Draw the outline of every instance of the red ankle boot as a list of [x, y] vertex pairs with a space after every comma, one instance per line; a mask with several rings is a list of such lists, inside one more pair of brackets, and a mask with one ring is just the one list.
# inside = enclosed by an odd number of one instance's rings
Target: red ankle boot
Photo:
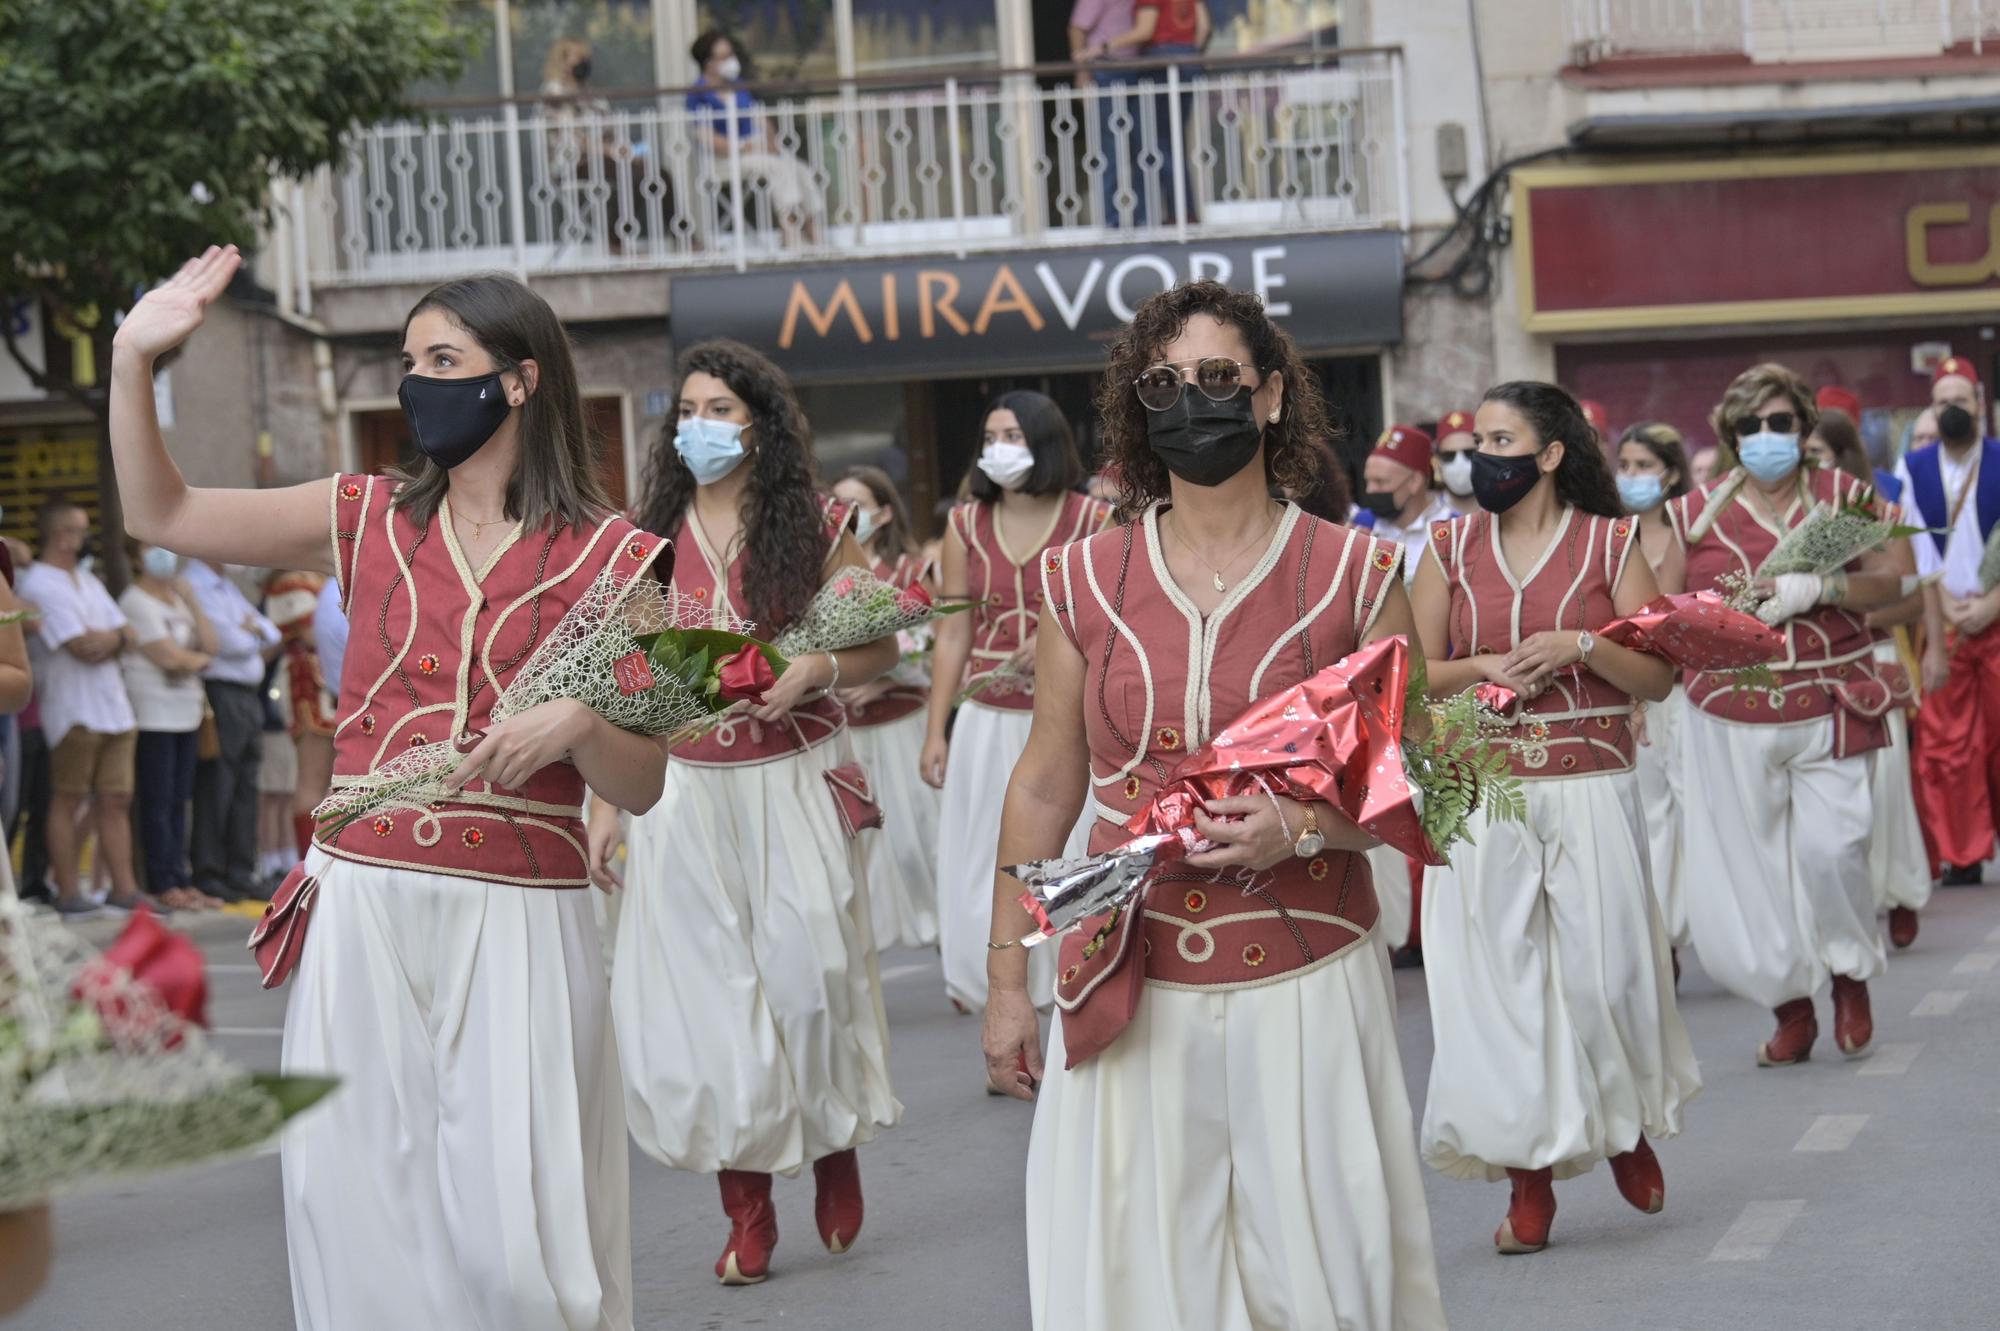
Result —
[[1512, 1182], [1512, 1194], [1508, 1215], [1494, 1237], [1497, 1250], [1503, 1255], [1519, 1255], [1539, 1252], [1546, 1246], [1556, 1208], [1551, 1169], [1527, 1170], [1509, 1168], [1507, 1172]]
[[1649, 1143], [1642, 1135], [1632, 1150], [1609, 1158], [1609, 1164], [1620, 1193], [1636, 1209], [1647, 1214], [1658, 1214], [1664, 1207], [1664, 1182], [1662, 1169]]
[[1835, 975], [1833, 982], [1833, 996], [1836, 1040], [1843, 1053], [1850, 1057], [1856, 1057], [1866, 1052], [1872, 1040], [1873, 1032], [1871, 1005], [1866, 982]]
[[716, 1274], [724, 1285], [744, 1285], [760, 1283], [767, 1277], [771, 1255], [778, 1237], [775, 1212], [771, 1200], [771, 1174], [724, 1169], [718, 1177], [723, 1206], [732, 1223], [727, 1248], [716, 1264]]
[[815, 1216], [820, 1235], [827, 1249], [837, 1255], [844, 1253], [853, 1245], [862, 1227], [864, 1207], [856, 1154], [853, 1148], [816, 1160], [814, 1166], [817, 1188]]
[[1758, 1049], [1758, 1062], [1761, 1067], [1789, 1066], [1807, 1061], [1818, 1033], [1817, 1022], [1810, 997], [1788, 1001], [1775, 1010], [1778, 1026], [1773, 1038]]
[[1908, 949], [1916, 940], [1919, 930], [1917, 913], [1909, 907], [1895, 906], [1889, 910], [1889, 934], [1892, 944], [1898, 949]]

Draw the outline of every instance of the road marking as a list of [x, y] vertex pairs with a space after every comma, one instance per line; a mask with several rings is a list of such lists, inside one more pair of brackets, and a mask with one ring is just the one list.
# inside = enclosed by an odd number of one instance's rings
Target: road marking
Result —
[[1978, 975], [1991, 973], [2000, 963], [2000, 953], [1988, 952], [1970, 953], [1962, 958], [1953, 969], [1952, 973], [1962, 975]]
[[921, 974], [939, 974], [937, 963], [927, 962], [925, 963], [907, 963], [881, 971], [879, 978], [884, 983]]
[[209, 1030], [208, 1035], [219, 1037], [282, 1037], [283, 1028], [229, 1027], [214, 1027]]
[[1873, 1055], [1857, 1070], [1859, 1076], [1899, 1076], [1908, 1072], [1915, 1058], [1924, 1046], [1919, 1043], [1887, 1043], [1876, 1046]]
[[1817, 1118], [1794, 1147], [1795, 1152], [1823, 1153], [1840, 1152], [1849, 1148], [1870, 1117], [1865, 1115], [1824, 1115]]
[[1956, 1012], [1968, 995], [1965, 991], [1934, 991], [1924, 996], [1911, 1014], [1916, 1017], [1934, 1017], [1949, 1016]]
[[1708, 1256], [1709, 1261], [1763, 1261], [1806, 1207], [1804, 1200], [1781, 1200], [1751, 1202]]

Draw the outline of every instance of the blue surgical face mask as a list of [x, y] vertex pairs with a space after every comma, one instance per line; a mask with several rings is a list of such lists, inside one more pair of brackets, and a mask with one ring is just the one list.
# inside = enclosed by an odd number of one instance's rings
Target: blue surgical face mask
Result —
[[142, 561], [143, 571], [148, 575], [162, 580], [172, 578], [178, 570], [178, 557], [174, 552], [158, 547], [150, 547], [145, 551]]
[[1659, 506], [1664, 496], [1663, 477], [1656, 473], [1619, 474], [1615, 481], [1622, 501], [1630, 513], [1646, 513]]
[[1750, 474], [1762, 483], [1771, 484], [1781, 480], [1798, 466], [1801, 457], [1800, 438], [1796, 433], [1783, 434], [1765, 430], [1738, 440], [1737, 448], [1739, 459]]
[[676, 449], [699, 485], [710, 485], [729, 475], [745, 458], [746, 450], [742, 441], [743, 425], [693, 415], [678, 422], [675, 438]]

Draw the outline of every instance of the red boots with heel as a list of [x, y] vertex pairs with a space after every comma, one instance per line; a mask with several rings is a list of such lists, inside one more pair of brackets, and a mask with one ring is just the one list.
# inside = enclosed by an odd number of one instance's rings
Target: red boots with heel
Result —
[[[732, 1222], [727, 1245], [715, 1268], [718, 1279], [727, 1286], [758, 1284], [767, 1278], [779, 1231], [771, 1195], [771, 1174], [727, 1169], [720, 1172], [719, 1185], [724, 1210]], [[814, 1161], [816, 1184], [815, 1217], [820, 1236], [828, 1250], [838, 1256], [851, 1248], [862, 1228], [864, 1209], [856, 1153], [851, 1149]]]
[[723, 1208], [732, 1222], [727, 1248], [716, 1264], [716, 1274], [724, 1285], [745, 1285], [759, 1283], [767, 1277], [771, 1256], [778, 1237], [775, 1211], [771, 1199], [771, 1174], [725, 1169], [718, 1175]]
[[1508, 1214], [1495, 1236], [1496, 1248], [1502, 1255], [1519, 1255], [1539, 1252], [1546, 1246], [1556, 1208], [1551, 1169], [1528, 1170], [1509, 1168], [1507, 1172], [1512, 1182], [1512, 1195]]

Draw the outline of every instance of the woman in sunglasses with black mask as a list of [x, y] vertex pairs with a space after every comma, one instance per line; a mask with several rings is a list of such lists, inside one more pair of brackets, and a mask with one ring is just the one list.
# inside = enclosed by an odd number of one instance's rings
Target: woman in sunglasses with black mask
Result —
[[1435, 1046], [1422, 1138], [1425, 1160], [1452, 1178], [1513, 1183], [1510, 1208], [1494, 1239], [1501, 1254], [1536, 1253], [1547, 1243], [1556, 1207], [1553, 1184], [1608, 1160], [1621, 1196], [1647, 1214], [1664, 1206], [1664, 1176], [1647, 1140], [1677, 1134], [1683, 1105], [1701, 1085], [1691, 1046], [1675, 1007], [1670, 952], [1651, 886], [1647, 836], [1629, 721], [1636, 699], [1659, 701], [1672, 686], [1666, 661], [1594, 637], [1594, 631], [1654, 599], [1657, 583], [1579, 402], [1555, 385], [1518, 381], [1490, 389], [1476, 411], [1472, 481], [1482, 513], [1434, 526], [1413, 591], [1416, 623], [1431, 652], [1428, 682], [1437, 697], [1488, 682], [1514, 691], [1508, 754], [1527, 803], [1524, 821], [1497, 821], [1482, 811], [1449, 864], [1427, 870], [1422, 925]]
[[[1691, 934], [1705, 970], [1727, 989], [1775, 1011], [1777, 1033], [1756, 1051], [1760, 1067], [1792, 1065], [1807, 1060], [1819, 1032], [1812, 996], [1832, 980], [1836, 1044], [1851, 1058], [1868, 1050], [1873, 1032], [1867, 985], [1886, 965], [1867, 859], [1873, 816], [1868, 755], [1887, 741], [1883, 716], [1898, 691], [1876, 668], [1866, 613], [1902, 600], [1906, 592], [1894, 555], [1879, 548], [1832, 575], [1785, 574], [1759, 586], [1759, 616], [1786, 635], [1771, 687], [1746, 688], [1730, 675], [1688, 672], [1684, 751], [1690, 774], [1686, 824], [1705, 833], [1688, 838], [1684, 881]], [[1749, 575], [1815, 505], [1874, 502], [1870, 486], [1837, 470], [1802, 466], [1801, 442], [1818, 424], [1812, 391], [1799, 376], [1781, 365], [1763, 363], [1737, 376], [1710, 417], [1726, 471], [1711, 485], [1670, 502], [1667, 514], [1685, 554], [1687, 590], [1715, 589], [1726, 574]]]
[[[1039, 1104], [1029, 1153], [1027, 1215], [1031, 1312], [1037, 1331], [1112, 1331], [1157, 1327], [1345, 1326], [1361, 1331], [1427, 1331], [1444, 1326], [1384, 956], [1369, 940], [1377, 913], [1365, 855], [1373, 840], [1331, 807], [1262, 795], [1215, 802], [1197, 824], [1217, 847], [1161, 875], [1107, 947], [1073, 933], [1059, 944], [1057, 1003], [1062, 1012], [1045, 1071], [1021, 938], [1032, 927], [1012, 877], [996, 876], [984, 1042], [991, 1085]], [[1100, 400], [1106, 450], [1121, 479], [1124, 525], [1049, 552], [1040, 562], [1042, 605], [1032, 731], [1008, 788], [999, 847], [1001, 865], [1055, 856], [1081, 808], [1095, 811], [1092, 851], [1120, 843], [1123, 823], [1160, 791], [1174, 765], [1258, 698], [1300, 682], [1370, 641], [1413, 631], [1396, 547], [1270, 496], [1311, 493], [1321, 480], [1315, 442], [1328, 432], [1318, 387], [1256, 297], [1201, 281], [1151, 297], [1114, 348]]]

